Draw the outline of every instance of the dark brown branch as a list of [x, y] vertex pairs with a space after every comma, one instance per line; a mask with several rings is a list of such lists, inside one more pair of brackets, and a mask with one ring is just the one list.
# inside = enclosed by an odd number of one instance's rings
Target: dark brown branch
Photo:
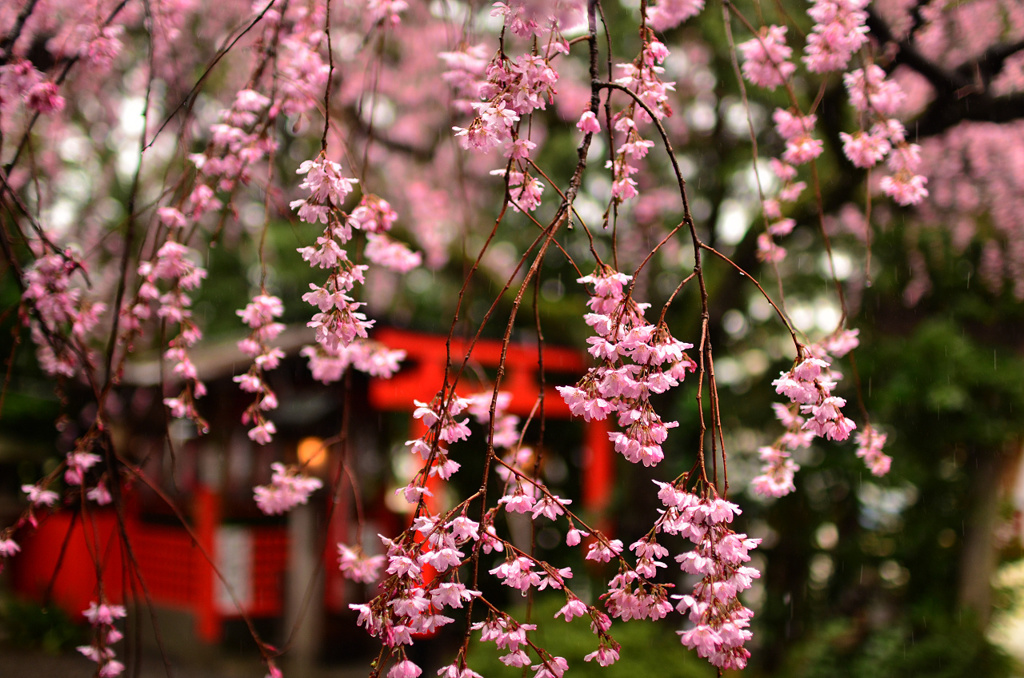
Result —
[[978, 58], [957, 68], [958, 74], [967, 79], [980, 75], [986, 86], [997, 76], [1001, 73], [1006, 61], [1013, 56], [1024, 50], [1024, 40], [1011, 43], [1005, 43], [993, 45]]
[[928, 59], [915, 48], [911, 36], [898, 41], [886, 23], [874, 13], [869, 11], [867, 25], [871, 34], [882, 44], [893, 43], [900, 48], [891, 66], [906, 65], [927, 79], [935, 91], [935, 98], [913, 125], [913, 132], [917, 138], [936, 136], [964, 121], [1003, 123], [1024, 119], [1024, 95], [994, 96], [990, 89], [991, 81], [1000, 74], [1007, 60], [1024, 49], [1024, 41], [995, 45], [977, 58], [952, 69], [946, 69]]
[[11, 60], [12, 56], [11, 52], [15, 43], [20, 35], [25, 23], [34, 10], [38, 0], [30, 0], [22, 9], [17, 17], [14, 25], [11, 31], [0, 44], [0, 64], [6, 64]]
[[950, 93], [970, 83], [970, 80], [960, 81], [958, 73], [946, 70], [928, 59], [917, 50], [909, 37], [902, 40], [897, 40], [886, 23], [872, 11], [868, 9], [868, 18], [866, 24], [870, 33], [883, 45], [890, 43], [896, 44], [899, 48], [899, 52], [896, 57], [893, 65], [904, 64], [924, 76], [938, 93]]
[[986, 94], [976, 94], [970, 93], [960, 98], [951, 100], [937, 100], [930, 105], [922, 116], [913, 125], [913, 129], [919, 139], [940, 134], [962, 122], [980, 122], [1003, 123], [1024, 119], [1024, 94], [1017, 94], [1007, 97], [991, 97]]

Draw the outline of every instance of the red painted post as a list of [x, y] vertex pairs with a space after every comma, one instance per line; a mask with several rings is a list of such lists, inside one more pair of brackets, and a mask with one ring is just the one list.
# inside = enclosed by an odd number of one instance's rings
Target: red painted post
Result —
[[219, 642], [222, 636], [221, 619], [216, 604], [215, 584], [216, 580], [215, 563], [217, 558], [216, 549], [216, 534], [220, 521], [220, 496], [205, 485], [200, 485], [194, 495], [193, 518], [196, 535], [199, 543], [207, 555], [198, 557], [196, 599], [193, 603], [196, 620], [196, 633], [200, 640], [211, 644]]
[[614, 457], [609, 432], [609, 422], [605, 420], [588, 422], [586, 430], [584, 465], [584, 476], [586, 480], [582, 489], [583, 499], [583, 508], [595, 515], [604, 515], [611, 502], [614, 485]]

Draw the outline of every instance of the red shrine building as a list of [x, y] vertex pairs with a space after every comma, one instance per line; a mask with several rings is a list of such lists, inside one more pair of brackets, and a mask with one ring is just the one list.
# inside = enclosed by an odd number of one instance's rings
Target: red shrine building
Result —
[[[314, 383], [296, 353], [310, 338], [302, 327], [280, 335], [288, 359], [270, 379], [282, 406], [273, 415], [279, 432], [266, 447], [251, 443], [239, 418], [247, 402], [230, 377], [247, 369], [247, 359], [228, 345], [200, 350], [193, 358], [210, 393], [200, 402], [204, 418], [221, 423], [210, 434], [198, 437], [185, 421], [166, 423], [160, 396], [160, 365], [137, 365], [126, 373], [125, 384], [130, 387], [122, 425], [114, 434], [119, 449], [128, 450], [143, 474], [130, 477], [124, 488], [127, 509], [120, 515], [113, 509], [92, 507], [85, 514], [68, 506], [42, 518], [37, 530], [22, 533], [23, 552], [9, 562], [12, 587], [23, 596], [60, 606], [76, 620], [97, 596], [97, 563], [103, 571], [103, 595], [110, 603], [134, 600], [188, 616], [196, 639], [216, 644], [231, 620], [288, 617], [290, 601], [303, 597], [308, 582], [322, 573], [313, 608], [322, 615], [345, 614], [357, 591], [338, 572], [336, 542], [363, 543], [367, 550], [381, 546], [376, 534], [394, 534], [408, 522], [408, 505], [395, 499], [394, 489], [407, 481], [423, 462], [403, 445], [422, 433], [421, 423], [413, 418], [414, 400], [431, 401], [443, 382], [449, 348], [445, 337], [381, 327], [373, 338], [407, 354], [400, 371], [388, 380], [352, 374], [348, 388]], [[563, 474], [582, 515], [601, 517], [610, 502], [614, 486], [612, 449], [606, 422], [569, 422], [570, 412], [554, 386], [575, 383], [586, 369], [585, 356], [573, 349], [545, 346], [541, 379], [537, 345], [513, 344], [507, 347], [501, 390], [512, 394], [508, 411], [524, 420], [536, 415], [542, 389], [545, 420], [551, 428], [563, 427], [575, 448], [575, 472]], [[325, 485], [296, 516], [263, 516], [253, 502], [253, 486], [268, 483], [274, 461], [305, 463], [308, 471], [322, 476]], [[460, 396], [491, 389], [503, 351], [500, 340], [477, 340], [456, 391]], [[460, 365], [470, 342], [454, 339], [449, 346], [454, 365]], [[470, 467], [457, 445], [452, 458]]]

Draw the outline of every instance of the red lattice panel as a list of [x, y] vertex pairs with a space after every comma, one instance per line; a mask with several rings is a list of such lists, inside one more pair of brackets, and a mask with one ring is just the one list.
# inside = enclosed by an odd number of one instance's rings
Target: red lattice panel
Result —
[[168, 526], [134, 523], [131, 538], [140, 570], [154, 602], [159, 604], [180, 608], [192, 608], [198, 599], [197, 580], [206, 569], [199, 566], [205, 558], [184, 529]]
[[282, 613], [284, 581], [288, 556], [288, 542], [287, 529], [282, 527], [262, 527], [253, 529], [252, 604], [248, 611], [252, 616], [274, 616]]

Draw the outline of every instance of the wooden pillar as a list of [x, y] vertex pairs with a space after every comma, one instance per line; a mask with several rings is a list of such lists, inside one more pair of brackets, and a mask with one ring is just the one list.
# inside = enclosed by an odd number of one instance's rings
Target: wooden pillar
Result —
[[288, 512], [289, 553], [286, 586], [286, 641], [290, 640], [288, 655], [288, 672], [297, 675], [308, 675], [315, 663], [320, 650], [324, 609], [323, 576], [317, 576], [317, 567], [320, 557], [315, 536], [317, 524], [317, 512], [314, 504], [299, 504]]

